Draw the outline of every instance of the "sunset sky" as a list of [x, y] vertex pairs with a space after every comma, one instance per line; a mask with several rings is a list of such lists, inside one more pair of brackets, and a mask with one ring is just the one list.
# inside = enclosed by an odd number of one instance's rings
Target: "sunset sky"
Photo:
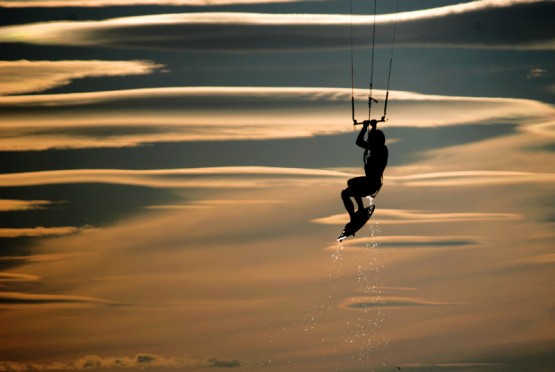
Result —
[[[555, 27], [555, 1], [523, 0], [398, 0], [378, 0], [375, 18], [372, 0], [0, 0], [0, 371], [198, 371], [430, 371], [548, 371], [555, 363]], [[373, 118], [382, 115], [394, 27], [396, 31], [386, 123], [380, 124], [387, 138], [389, 161], [373, 218], [356, 236], [338, 244], [335, 239], [348, 219], [339, 195], [349, 178], [363, 174], [362, 150], [354, 145], [358, 129], [351, 122], [351, 94], [355, 95], [357, 119], [366, 119], [373, 24], [375, 28]], [[354, 71], [354, 90], [351, 85], [351, 41]]]

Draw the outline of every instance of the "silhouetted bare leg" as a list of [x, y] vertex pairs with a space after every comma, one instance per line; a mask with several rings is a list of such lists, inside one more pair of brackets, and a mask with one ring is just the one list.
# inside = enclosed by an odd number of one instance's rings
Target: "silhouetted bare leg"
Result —
[[341, 193], [341, 197], [343, 201], [345, 207], [352, 221], [353, 218], [355, 213], [354, 206], [350, 198], [348, 189], [344, 189]]

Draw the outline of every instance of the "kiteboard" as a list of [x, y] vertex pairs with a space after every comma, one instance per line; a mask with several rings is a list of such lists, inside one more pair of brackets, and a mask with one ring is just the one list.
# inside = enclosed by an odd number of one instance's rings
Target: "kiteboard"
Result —
[[343, 230], [339, 236], [338, 235], [337, 241], [341, 241], [350, 236], [355, 236], [356, 232], [362, 228], [371, 217], [375, 209], [375, 205], [370, 205], [370, 206], [356, 212], [353, 218], [350, 222], [346, 224]]

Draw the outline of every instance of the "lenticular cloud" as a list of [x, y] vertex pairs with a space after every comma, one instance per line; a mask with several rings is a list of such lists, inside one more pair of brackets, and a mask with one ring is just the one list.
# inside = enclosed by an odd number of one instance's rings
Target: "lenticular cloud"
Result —
[[[339, 88], [209, 87], [174, 87], [60, 94], [43, 94], [0, 97], [0, 134], [5, 138], [0, 143], [0, 150], [7, 151], [64, 148], [134, 147], [146, 143], [216, 140], [241, 140], [297, 138], [344, 133], [352, 130], [349, 106], [351, 89]], [[551, 105], [532, 100], [503, 98], [439, 96], [391, 90], [389, 102], [396, 107], [387, 126], [410, 127], [434, 127], [476, 124], [490, 125], [498, 123], [511, 123], [552, 136], [555, 125], [553, 119], [555, 110]], [[367, 90], [355, 90], [356, 103], [363, 105], [367, 98]], [[376, 90], [374, 96], [383, 103], [384, 91]]]
[[[50, 45], [62, 45], [120, 47], [144, 49], [170, 49], [200, 51], [225, 51], [229, 52], [346, 49], [350, 47], [351, 24], [354, 28], [354, 46], [368, 45], [370, 41], [365, 31], [374, 22], [374, 17], [367, 15], [227, 13], [201, 13], [163, 14], [109, 19], [100, 21], [64, 22], [53, 22], [1, 27], [0, 32], [0, 41]], [[555, 46], [555, 30], [552, 26], [555, 4], [547, 1], [494, 1], [490, 0], [467, 3], [402, 13], [378, 15], [375, 19], [377, 27], [376, 44], [389, 45], [391, 41], [391, 25], [398, 21], [398, 33], [397, 42], [399, 46], [415, 47], [419, 46], [440, 47], [527, 49], [538, 49], [553, 50]], [[514, 24], [518, 24], [519, 33], [514, 31]]]

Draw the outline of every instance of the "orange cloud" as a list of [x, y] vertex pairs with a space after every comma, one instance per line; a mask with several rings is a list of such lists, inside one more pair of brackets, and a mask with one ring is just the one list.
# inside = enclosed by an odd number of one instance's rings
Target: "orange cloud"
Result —
[[[350, 239], [344, 241], [340, 244], [346, 250], [356, 250], [372, 248], [409, 248], [413, 249], [422, 248], [474, 248], [483, 244], [479, 238], [470, 236], [452, 236], [448, 235], [434, 236], [384, 235], [385, 236], [377, 235], [376, 236]], [[336, 251], [338, 245], [335, 244], [328, 246], [327, 250]]]
[[73, 227], [36, 227], [32, 228], [0, 228], [0, 237], [4, 238], [27, 237], [53, 236], [58, 235], [67, 235], [75, 233], [79, 231], [79, 228]]
[[164, 205], [155, 205], [145, 207], [151, 209], [171, 210], [173, 209], [177, 210], [182, 209], [195, 209], [214, 208], [230, 206], [239, 207], [247, 205], [266, 205], [286, 203], [286, 201], [280, 200], [250, 200], [242, 199], [240, 200], [234, 199], [232, 200], [204, 200], [194, 201], [186, 204]]
[[86, 61], [77, 61], [73, 60], [59, 61], [37, 61], [19, 60], [17, 61], [0, 61], [0, 95], [17, 94], [42, 91], [70, 84], [72, 80], [89, 77], [141, 75], [148, 74], [164, 66], [147, 61], [100, 61], [96, 60]]
[[29, 282], [36, 281], [40, 280], [40, 277], [35, 275], [23, 274], [18, 273], [0, 272], [0, 282]]
[[[378, 208], [372, 217], [375, 221], [377, 219], [381, 225], [406, 224], [424, 223], [461, 222], [470, 221], [501, 220], [509, 220], [522, 218], [519, 214], [503, 213], [435, 213], [426, 211], [410, 210], [384, 209]], [[315, 219], [311, 222], [322, 224], [335, 225], [343, 225], [348, 218], [346, 214], [338, 214], [330, 216]]]
[[43, 209], [47, 205], [51, 204], [51, 201], [41, 200], [18, 200], [0, 199], [0, 212], [17, 211], [32, 210], [39, 209]]
[[541, 173], [514, 171], [483, 171], [463, 171], [443, 172], [427, 173], [402, 176], [390, 176], [387, 180], [393, 184], [400, 184], [410, 186], [459, 186], [482, 185], [534, 183], [540, 182], [551, 183], [555, 181], [555, 173]]
[[26, 255], [24, 256], [8, 256], [0, 257], [0, 262], [25, 263], [35, 263], [50, 262], [64, 260], [72, 258], [80, 255], [75, 253], [71, 253], [55, 254], [53, 253], [51, 254]]
[[[303, 181], [344, 178], [352, 175], [347, 173], [328, 170], [268, 167], [258, 167], [221, 167], [205, 168], [144, 170], [85, 169], [18, 173], [4, 174], [0, 175], [0, 186], [6, 187], [11, 186], [23, 186], [80, 183], [108, 183], [155, 187], [241, 188], [246, 187], [259, 187], [276, 185], [276, 178], [283, 184], [293, 182], [297, 179]], [[288, 179], [282, 178], [289, 175]]]
[[93, 304], [116, 305], [118, 304], [114, 302], [91, 297], [64, 295], [31, 294], [27, 293], [7, 292], [0, 292], [0, 307], [15, 305], [25, 305], [58, 304]]
[[[0, 97], [0, 107], [5, 109], [0, 116], [0, 131], [5, 137], [0, 146], [1, 150], [40, 150], [52, 148], [72, 148], [137, 146], [144, 143], [185, 141], [295, 138], [347, 132], [352, 130], [350, 123], [350, 111], [345, 110], [345, 103], [350, 100], [351, 90], [340, 88], [279, 88], [257, 87], [175, 87], [64, 94], [46, 94]], [[518, 124], [523, 128], [549, 134], [555, 111], [551, 105], [536, 101], [519, 99], [458, 97], [418, 94], [420, 93], [395, 91], [390, 93], [390, 102], [395, 108], [387, 125], [391, 127], [428, 127], [479, 124], [489, 125], [501, 122]], [[355, 90], [357, 102], [365, 102], [367, 91]], [[381, 100], [385, 92], [377, 90], [375, 96]]]
[[546, 253], [548, 254], [535, 255], [511, 261], [511, 264], [518, 266], [535, 266], [555, 264], [555, 253]]
[[370, 296], [366, 297], [354, 297], [346, 299], [339, 307], [355, 310], [362, 310], [374, 308], [403, 308], [408, 307], [449, 306], [458, 305], [460, 304], [445, 302], [424, 300], [416, 298], [404, 297], [376, 296]]

